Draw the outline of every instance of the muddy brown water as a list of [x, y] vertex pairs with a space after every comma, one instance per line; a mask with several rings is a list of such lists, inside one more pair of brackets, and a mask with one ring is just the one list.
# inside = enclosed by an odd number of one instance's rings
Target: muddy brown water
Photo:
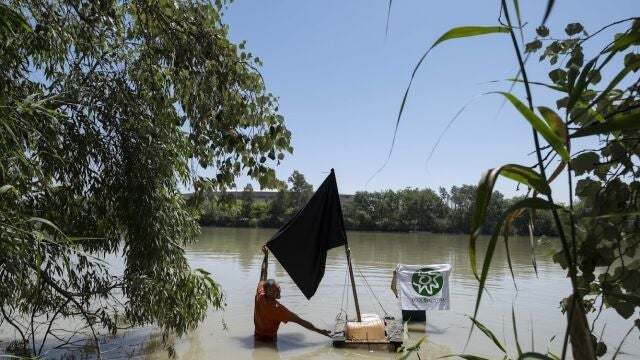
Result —
[[[276, 346], [255, 345], [253, 338], [253, 299], [262, 261], [261, 245], [275, 233], [274, 229], [204, 228], [197, 242], [187, 247], [186, 251], [191, 267], [208, 270], [225, 291], [227, 307], [222, 311], [211, 311], [196, 331], [175, 341], [177, 356], [182, 359], [394, 359], [398, 354], [364, 349], [333, 349], [330, 339], [309, 331], [293, 323], [281, 325]], [[412, 324], [409, 329], [409, 345], [426, 336], [420, 351], [420, 359], [433, 359], [449, 354], [467, 353], [490, 358], [503, 358], [493, 342], [476, 329], [465, 349], [471, 323], [468, 316], [473, 314], [478, 284], [471, 271], [468, 253], [468, 236], [410, 233], [347, 232], [355, 269], [357, 289], [363, 313], [387, 313], [400, 319], [400, 307], [390, 288], [392, 272], [397, 263], [414, 264], [447, 263], [453, 265], [450, 280], [451, 310], [428, 312], [426, 326]], [[531, 250], [528, 236], [511, 239], [510, 246], [517, 291], [508, 268], [506, 253], [501, 243], [497, 248], [487, 285], [488, 293], [483, 298], [478, 318], [506, 347], [511, 357], [517, 358], [512, 321], [512, 306], [515, 312], [518, 337], [522, 350], [551, 351], [560, 355], [566, 321], [559, 308], [559, 300], [569, 294], [570, 285], [565, 272], [552, 262], [549, 254], [554, 244], [553, 238], [536, 247], [538, 272], [537, 277], [531, 264]], [[347, 266], [343, 247], [329, 251], [325, 275], [315, 296], [307, 300], [271, 255], [269, 265], [269, 277], [280, 281], [282, 290], [281, 303], [318, 327], [332, 329], [335, 317], [343, 309], [354, 315], [353, 300], [346, 282]], [[157, 333], [152, 329], [140, 329], [104, 343], [105, 358], [128, 358], [166, 359], [168, 354], [159, 345]], [[606, 358], [610, 358], [633, 322], [621, 319], [614, 311], [605, 311], [599, 318], [595, 328], [609, 346]], [[640, 359], [640, 342], [637, 328], [626, 340], [618, 359]], [[484, 249], [487, 239], [482, 239], [478, 248]]]

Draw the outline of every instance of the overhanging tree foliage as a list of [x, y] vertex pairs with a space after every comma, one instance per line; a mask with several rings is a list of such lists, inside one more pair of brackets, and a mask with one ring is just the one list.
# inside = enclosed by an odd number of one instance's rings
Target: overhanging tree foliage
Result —
[[[207, 272], [190, 270], [181, 246], [193, 240], [198, 231], [196, 206], [187, 206], [179, 186], [193, 186], [197, 194], [234, 185], [234, 179], [245, 172], [266, 188], [276, 182], [273, 165], [291, 151], [288, 132], [272, 95], [267, 94], [259, 72], [260, 60], [227, 39], [228, 29], [221, 20], [222, 2], [130, 0], [116, 1], [60, 1], [26, 0], [0, 2], [0, 245], [0, 306], [3, 322], [17, 331], [23, 352], [40, 354], [51, 324], [59, 318], [76, 318], [84, 322], [99, 348], [96, 333], [101, 326], [115, 333], [119, 327], [157, 323], [166, 333], [183, 334], [203, 319], [209, 306], [220, 309], [224, 301], [222, 291]], [[93, 256], [119, 253], [126, 259], [122, 273]], [[207, 169], [212, 177], [198, 176], [193, 169], [197, 166]]]

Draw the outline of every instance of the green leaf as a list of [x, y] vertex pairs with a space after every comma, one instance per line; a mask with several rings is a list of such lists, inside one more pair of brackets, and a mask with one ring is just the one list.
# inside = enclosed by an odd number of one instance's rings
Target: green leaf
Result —
[[588, 76], [590, 85], [591, 84], [594, 85], [598, 84], [601, 80], [602, 78], [599, 70], [598, 69], [594, 69], [589, 72], [589, 76]]
[[19, 27], [28, 32], [33, 32], [31, 25], [26, 21], [22, 15], [10, 8], [4, 3], [0, 3], [0, 20], [3, 20], [7, 25], [11, 26], [15, 26]]
[[389, 0], [388, 7], [387, 17], [385, 31], [385, 40], [388, 34], [389, 23], [391, 10], [392, 4], [392, 0]]
[[563, 140], [564, 143], [566, 143], [566, 127], [564, 123], [558, 114], [550, 108], [542, 106], [536, 107], [540, 113], [547, 124], [556, 135]]
[[[485, 285], [499, 235], [503, 224], [505, 220], [510, 214], [522, 209], [530, 208], [533, 209], [543, 209], [554, 210], [561, 209], [561, 207], [548, 201], [538, 198], [525, 198], [516, 202], [509, 207], [498, 220], [494, 228], [486, 250], [481, 274], [479, 278], [478, 292], [476, 297], [476, 301], [473, 318], [477, 317], [482, 296], [485, 289]], [[479, 231], [475, 233], [472, 232], [470, 242], [470, 258], [472, 271], [477, 278], [475, 245]], [[479, 196], [477, 196], [472, 220], [472, 224], [480, 209], [478, 210]], [[468, 336], [470, 337], [473, 330], [473, 325]], [[480, 192], [482, 186], [478, 185], [478, 192]]]
[[547, 195], [551, 193], [551, 190], [549, 186], [544, 180], [540, 174], [526, 167], [516, 164], [509, 164], [501, 167], [500, 174], [503, 176], [528, 186], [543, 194]]
[[548, 28], [545, 26], [539, 26], [536, 30], [537, 35], [541, 37], [547, 37], [549, 34], [550, 33]]
[[571, 23], [566, 26], [565, 31], [567, 34], [567, 35], [571, 36], [579, 33], [583, 31], [584, 30], [583, 26], [579, 23]]
[[548, 74], [550, 79], [556, 84], [564, 84], [566, 83], [567, 75], [566, 71], [560, 68], [558, 68], [553, 70]]
[[624, 34], [616, 39], [612, 45], [611, 45], [603, 51], [604, 53], [609, 52], [618, 52], [624, 50], [632, 45], [636, 45], [640, 44], [640, 31], [635, 31], [631, 30], [633, 31]]
[[609, 119], [604, 123], [596, 123], [578, 130], [569, 136], [572, 138], [576, 138], [600, 134], [610, 133], [614, 131], [619, 131], [632, 130], [640, 128], [640, 111], [634, 111], [630, 113], [617, 115]]
[[515, 164], [509, 164], [495, 169], [491, 169], [483, 174], [478, 185], [471, 223], [470, 254], [470, 259], [472, 271], [477, 279], [479, 279], [477, 274], [475, 245], [481, 229], [490, 200], [497, 177], [501, 175], [526, 185], [534, 189], [540, 193], [548, 195], [551, 191], [550, 187], [544, 180], [542, 176], [529, 168]]
[[543, 137], [560, 156], [565, 161], [569, 161], [569, 154], [562, 141], [536, 114], [513, 95], [505, 92], [494, 92], [505, 96], [510, 101], [539, 134]]
[[512, 320], [513, 330], [516, 346], [519, 357], [523, 355], [521, 347], [519, 341], [517, 331], [516, 319], [515, 314], [515, 310], [513, 304], [512, 305]]
[[507, 27], [499, 26], [483, 27], [485, 26], [463, 26], [461, 27], [457, 27], [450, 30], [445, 33], [432, 45], [430, 49], [445, 41], [454, 39], [474, 36], [491, 34], [500, 33], [509, 33], [509, 29]]
[[399, 124], [406, 102], [412, 83], [418, 70], [431, 50], [439, 44], [446, 41], [454, 39], [468, 37], [499, 33], [509, 33], [510, 29], [500, 26], [486, 27], [478, 26], [465, 26], [461, 27], [458, 27], [451, 29], [438, 38], [433, 44], [422, 56], [414, 68], [408, 85], [402, 100], [395, 127], [389, 157], [390, 157], [395, 141]]
[[[409, 347], [405, 348], [405, 353], [395, 359], [398, 360], [406, 360], [410, 358], [413, 353], [419, 351], [420, 347], [422, 343], [425, 339], [427, 337], [422, 337], [413, 345]], [[406, 330], [406, 323], [404, 327]], [[407, 338], [408, 337], [405, 337], [405, 342]]]
[[549, 16], [550, 15], [555, 2], [555, 0], [548, 0], [544, 16], [541, 24], [544, 25], [546, 22]]
[[438, 359], [444, 358], [455, 357], [459, 357], [468, 360], [487, 360], [489, 359], [473, 355], [459, 354], [450, 354], [452, 355], [447, 355], [439, 357]]
[[524, 43], [524, 36], [523, 27], [520, 10], [519, 4], [519, 0], [513, 0], [513, 4], [518, 24], [518, 29], [520, 33], [522, 43]]
[[[547, 84], [545, 83], [532, 81], [528, 81], [528, 84], [530, 84], [547, 87], [547, 88], [564, 93], [565, 89], [560, 86]], [[513, 78], [507, 78], [506, 81], [515, 82], [520, 82], [524, 83], [525, 82], [521, 79]]]
[[628, 293], [617, 293], [613, 292], [605, 291], [605, 295], [608, 297], [614, 297], [618, 299], [626, 301], [627, 303], [632, 305], [633, 306], [640, 306], [640, 296], [634, 294]]
[[14, 190], [15, 192], [15, 187], [9, 184], [7, 184], [0, 187], [0, 194], [2, 194], [10, 190]]
[[605, 89], [593, 100], [591, 102], [587, 108], [591, 108], [606, 96], [610, 95], [610, 91], [622, 81], [630, 72], [634, 72], [640, 69], [640, 57], [629, 58], [628, 64], [626, 61], [625, 63], [625, 67], [616, 75]]
[[46, 219], [38, 217], [30, 217], [30, 218], [26, 220], [29, 222], [38, 222], [43, 224], [54, 229], [56, 231], [62, 234], [62, 231], [54, 224], [50, 221]]
[[567, 106], [567, 111], [571, 111], [578, 99], [582, 94], [589, 82], [587, 78], [592, 68], [594, 67], [598, 57], [597, 57], [588, 62], [580, 74], [575, 84], [570, 84], [570, 88], [572, 89]]
[[579, 176], [585, 173], [587, 173], [593, 170], [599, 162], [600, 158], [598, 154], [594, 152], [588, 152], [580, 154], [571, 160], [571, 167], [575, 173], [576, 176]]
[[540, 49], [542, 46], [542, 42], [539, 40], [537, 39], [525, 44], [525, 53], [533, 53]]
[[532, 352], [522, 353], [518, 358], [518, 360], [540, 359], [543, 360], [554, 360], [554, 359], [546, 355], [538, 353]]
[[628, 302], [619, 302], [615, 307], [616, 312], [625, 319], [629, 319], [634, 313], [635, 312], [635, 308], [633, 304]]
[[473, 317], [469, 317], [473, 324], [479, 328], [487, 337], [491, 339], [496, 346], [504, 353], [506, 354], [507, 353], [504, 347], [493, 333], [485, 326], [480, 322]]
[[625, 55], [624, 61], [624, 65], [625, 67], [629, 66], [635, 62], [639, 61], [640, 59], [640, 54], [632, 53], [627, 53], [629, 54]]

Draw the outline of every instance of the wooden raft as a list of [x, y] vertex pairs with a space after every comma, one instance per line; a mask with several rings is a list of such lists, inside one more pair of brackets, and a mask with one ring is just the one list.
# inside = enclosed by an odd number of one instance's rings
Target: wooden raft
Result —
[[360, 348], [372, 350], [386, 350], [394, 352], [401, 346], [403, 345], [403, 330], [402, 323], [398, 321], [392, 316], [385, 316], [383, 320], [384, 322], [386, 339], [382, 340], [372, 340], [364, 339], [352, 340], [346, 338], [346, 325], [347, 321], [346, 317], [340, 317], [336, 319], [335, 331], [332, 337], [333, 341], [333, 346], [337, 348]]

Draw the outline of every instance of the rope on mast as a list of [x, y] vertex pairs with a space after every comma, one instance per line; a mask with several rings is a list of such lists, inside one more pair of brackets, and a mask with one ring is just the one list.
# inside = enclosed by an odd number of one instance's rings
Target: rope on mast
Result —
[[382, 310], [385, 315], [389, 315], [388, 314], [384, 308], [370, 285], [361, 270], [358, 266], [354, 264], [357, 270], [364, 281], [366, 286], [370, 293], [378, 303], [378, 304]]

